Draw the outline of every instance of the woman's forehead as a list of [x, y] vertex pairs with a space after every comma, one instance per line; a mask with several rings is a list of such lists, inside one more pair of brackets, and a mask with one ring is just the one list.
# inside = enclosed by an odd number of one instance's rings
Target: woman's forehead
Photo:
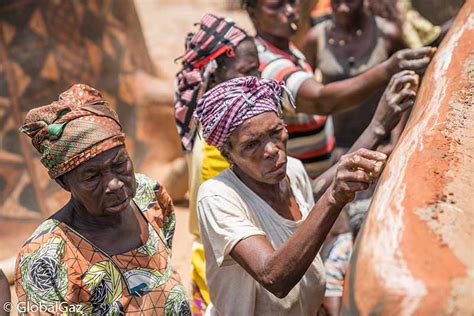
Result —
[[126, 150], [124, 146], [117, 146], [102, 153], [80, 165], [75, 169], [79, 172], [90, 171], [88, 170], [100, 168], [114, 161], [118, 158], [122, 156], [127, 154]]
[[265, 112], [249, 119], [240, 126], [235, 130], [232, 136], [238, 137], [240, 141], [250, 138], [256, 138], [266, 134], [269, 131], [284, 123], [282, 120], [275, 112]]

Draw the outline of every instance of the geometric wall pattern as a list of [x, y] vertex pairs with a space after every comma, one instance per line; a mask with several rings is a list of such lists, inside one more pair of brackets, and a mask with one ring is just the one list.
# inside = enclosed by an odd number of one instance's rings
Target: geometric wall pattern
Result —
[[127, 145], [133, 156], [139, 156], [146, 148], [136, 137], [136, 111], [133, 91], [131, 87], [134, 73], [141, 70], [153, 75], [154, 69], [147, 50], [133, 1], [95, 0], [51, 0], [47, 1], [29, 0], [2, 0], [0, 4], [0, 218], [34, 218], [43, 217], [58, 208], [63, 195], [48, 177], [45, 169], [40, 165], [35, 151], [27, 138], [19, 133], [18, 129], [27, 111], [34, 107], [46, 104], [57, 98], [59, 94], [75, 83], [86, 83], [100, 90], [118, 113], [127, 136]]

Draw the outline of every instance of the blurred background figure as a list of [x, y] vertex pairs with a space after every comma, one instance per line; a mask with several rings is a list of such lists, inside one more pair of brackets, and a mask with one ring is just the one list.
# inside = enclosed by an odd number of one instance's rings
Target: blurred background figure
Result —
[[[256, 29], [256, 42], [259, 55], [261, 76], [266, 79], [283, 80], [296, 101], [296, 109], [287, 109], [285, 116], [285, 121], [288, 126], [289, 137], [288, 150], [289, 155], [302, 161], [310, 177], [315, 179], [334, 164], [337, 159], [334, 150], [335, 143], [337, 139], [334, 134], [333, 123], [330, 114], [340, 112], [357, 106], [380, 89], [384, 88], [388, 83], [392, 75], [403, 69], [424, 69], [429, 63], [433, 51], [429, 48], [423, 48], [418, 51], [408, 50], [397, 55], [369, 70], [349, 80], [339, 80], [335, 82], [321, 83], [314, 78], [314, 72], [312, 66], [298, 48], [292, 43], [291, 38], [297, 31], [300, 17], [300, 7], [298, 1], [285, 0], [276, 3], [265, 0], [243, 0], [242, 4], [246, 9]], [[371, 121], [373, 112], [364, 119]], [[356, 139], [363, 133], [359, 133], [355, 135]]]
[[441, 41], [444, 37], [453, 21], [452, 17], [445, 21], [441, 26], [435, 25], [430, 21], [419, 13], [414, 7], [411, 0], [396, 0], [398, 1], [385, 0], [377, 1], [373, 0], [369, 0], [369, 8], [374, 15], [380, 16], [394, 23], [400, 30], [404, 41], [409, 47], [413, 48], [425, 46], [429, 45], [434, 46], [438, 46]]
[[[188, 34], [185, 45], [186, 49], [184, 54], [181, 58], [183, 67], [177, 75], [177, 89], [175, 109], [175, 115], [182, 146], [188, 159], [189, 181], [189, 202], [190, 218], [189, 225], [190, 231], [196, 238], [193, 244], [192, 253], [192, 283], [193, 299], [192, 306], [194, 315], [203, 315], [210, 302], [209, 294], [205, 278], [204, 251], [198, 226], [196, 205], [198, 188], [205, 181], [215, 176], [230, 166], [216, 148], [206, 143], [202, 137], [201, 127], [195, 120], [193, 116], [197, 103], [202, 94], [216, 85], [233, 78], [252, 75], [257, 76], [259, 64], [257, 50], [252, 38], [247, 32], [236, 25], [231, 19], [220, 17], [210, 14], [206, 14], [199, 23], [200, 27], [197, 32]], [[214, 40], [208, 42], [209, 34], [214, 34]]]
[[[313, 69], [318, 69], [321, 75], [322, 83], [326, 84], [354, 77], [384, 62], [397, 51], [408, 46], [405, 42], [398, 26], [390, 21], [374, 15], [365, 7], [363, 0], [330, 0], [332, 13], [319, 23], [315, 25], [307, 35], [304, 52]], [[336, 146], [342, 154], [346, 152], [370, 122], [383, 89], [379, 89], [365, 100], [358, 107], [332, 114], [336, 140]], [[403, 128], [403, 121], [387, 140], [387, 145], [383, 152], [389, 153], [395, 144]], [[400, 53], [401, 58], [405, 57]]]

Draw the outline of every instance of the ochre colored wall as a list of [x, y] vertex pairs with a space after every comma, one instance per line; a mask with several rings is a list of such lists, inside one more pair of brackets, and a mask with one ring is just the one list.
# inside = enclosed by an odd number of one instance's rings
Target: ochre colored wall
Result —
[[[140, 94], [140, 86], [136, 84], [137, 72], [155, 75], [154, 66], [149, 56], [133, 1], [109, 1], [89, 0], [67, 1], [46, 1], [27, 0], [23, 1], [3, 1], [0, 5], [0, 219], [40, 219], [57, 210], [62, 204], [67, 196], [48, 176], [45, 169], [40, 163], [29, 139], [17, 131], [28, 109], [55, 101], [59, 94], [75, 83], [85, 83], [99, 89], [118, 113], [127, 137], [127, 146], [139, 171], [144, 161], [149, 165], [157, 162], [159, 157], [173, 158], [180, 155], [179, 145], [173, 120], [168, 117], [159, 124], [163, 110], [155, 107], [142, 107], [136, 99]], [[160, 133], [164, 128], [167, 132], [163, 138]]]
[[474, 230], [474, 197], [472, 192], [474, 187], [474, 21], [474, 0], [468, 0], [460, 12], [452, 28], [444, 40], [426, 73], [411, 117], [398, 145], [389, 160], [373, 199], [368, 216], [356, 244], [345, 284], [343, 315], [474, 315]]

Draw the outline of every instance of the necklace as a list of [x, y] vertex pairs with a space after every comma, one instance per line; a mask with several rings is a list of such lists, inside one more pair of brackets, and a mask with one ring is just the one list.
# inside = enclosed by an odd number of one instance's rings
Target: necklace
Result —
[[[340, 46], [345, 46], [347, 43], [347, 41], [343, 39], [341, 39], [337, 41], [337, 44]], [[335, 45], [336, 43], [336, 39], [333, 37], [329, 37], [328, 41], [330, 45]], [[363, 34], [363, 33], [362, 29], [357, 29], [355, 33], [357, 37], [361, 37]], [[334, 27], [333, 28], [334, 30]]]

